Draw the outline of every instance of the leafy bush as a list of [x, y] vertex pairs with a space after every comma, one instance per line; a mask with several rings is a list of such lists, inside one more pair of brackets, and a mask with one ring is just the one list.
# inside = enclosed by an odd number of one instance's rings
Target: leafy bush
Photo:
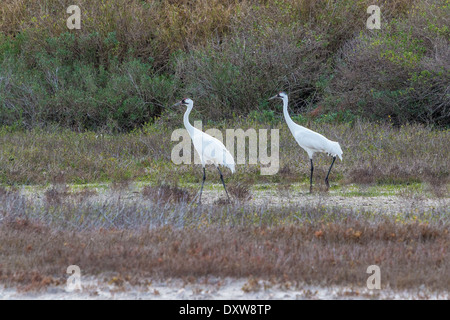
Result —
[[[160, 74], [155, 72], [151, 62], [131, 58], [120, 62], [118, 58], [113, 56], [105, 63], [99, 65], [95, 55], [95, 47], [91, 50], [80, 49], [91, 46], [94, 38], [100, 41], [97, 34], [78, 38], [66, 33], [57, 38], [48, 38], [46, 47], [34, 52], [19, 51], [15, 56], [12, 52], [14, 47], [20, 47], [20, 43], [3, 41], [4, 54], [1, 60], [0, 79], [0, 122], [7, 125], [18, 124], [27, 127], [43, 126], [49, 123], [57, 123], [64, 126], [77, 129], [90, 129], [129, 130], [151, 120], [160, 114], [163, 106], [171, 102], [175, 82], [170, 74]], [[101, 41], [105, 44], [109, 44], [113, 35]], [[83, 56], [76, 54], [80, 51], [84, 52]]]
[[[374, 119], [389, 118], [398, 123], [404, 123], [412, 121], [445, 126], [450, 125], [450, 96], [448, 84], [450, 83], [450, 37], [445, 24], [448, 19], [442, 11], [450, 12], [450, 5], [443, 7], [422, 8], [420, 15], [414, 11], [406, 20], [394, 20], [384, 28], [382, 32], [361, 35], [348, 42], [341, 50], [337, 63], [336, 72], [332, 86], [332, 92], [338, 108], [354, 110], [361, 115]], [[425, 11], [429, 15], [422, 15]]]
[[305, 33], [300, 30], [288, 30], [280, 28], [260, 36], [245, 33], [224, 39], [221, 44], [210, 43], [207, 47], [179, 57], [177, 61], [176, 77], [185, 83], [184, 94], [195, 97], [199, 102], [198, 109], [205, 112], [210, 119], [222, 119], [224, 115], [237, 114], [246, 114], [256, 110], [262, 113], [267, 110], [267, 99], [281, 90], [285, 90], [291, 93], [292, 106], [295, 108], [317, 100], [315, 84], [320, 76], [325, 70], [325, 56], [320, 56], [324, 43], [315, 39], [314, 35]]
[[82, 29], [67, 32], [65, 9], [73, 2], [66, 0], [4, 0], [0, 9], [0, 125], [31, 127], [42, 127], [52, 123], [78, 130], [130, 130], [162, 114], [163, 108], [184, 95], [189, 95], [197, 102], [196, 109], [212, 120], [244, 116], [272, 123], [277, 115], [273, 104], [266, 104], [266, 98], [281, 90], [289, 91], [291, 111], [299, 115], [323, 105], [326, 121], [349, 119], [359, 116], [377, 120], [390, 116], [396, 123], [419, 122], [446, 127], [449, 123], [449, 26], [450, 6], [446, 0], [433, 1], [419, 0], [375, 1], [382, 11], [382, 30], [366, 30], [367, 7], [374, 3], [370, 0], [315, 1], [309, 0], [283, 0], [275, 2], [242, 0], [185, 1], [127, 0], [94, 1], [90, 0], [77, 1], [82, 9]]

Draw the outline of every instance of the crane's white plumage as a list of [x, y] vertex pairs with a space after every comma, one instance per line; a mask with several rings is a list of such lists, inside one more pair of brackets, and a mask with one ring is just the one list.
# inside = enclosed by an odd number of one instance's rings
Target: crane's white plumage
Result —
[[[332, 166], [337, 155], [342, 161], [342, 150], [338, 142], [332, 141], [320, 134], [297, 124], [292, 120], [288, 112], [288, 97], [286, 93], [280, 92], [279, 94], [269, 99], [279, 98], [283, 100], [283, 113], [288, 126], [297, 143], [306, 151], [311, 161], [311, 177], [310, 182], [312, 191], [312, 177], [313, 167], [312, 160], [315, 153], [320, 152], [327, 153], [333, 157], [333, 161]], [[328, 187], [328, 174], [325, 180]], [[331, 166], [328, 173], [331, 171]]]
[[189, 121], [189, 115], [193, 107], [193, 101], [190, 99], [184, 99], [185, 104], [187, 105], [187, 109], [184, 115], [184, 124], [193, 142], [195, 148], [201, 160], [203, 168], [207, 164], [214, 164], [215, 166], [222, 165], [229, 168], [233, 174], [235, 171], [235, 163], [232, 155], [226, 148], [222, 142], [211, 136], [192, 126]]
[[232, 155], [226, 148], [222, 142], [215, 138], [205, 133], [191, 125], [189, 121], [189, 115], [193, 108], [193, 100], [186, 98], [174, 105], [178, 105], [182, 104], [188, 107], [184, 115], [183, 122], [184, 120], [184, 125], [192, 140], [195, 149], [199, 155], [203, 169], [203, 180], [200, 192], [200, 202], [204, 182], [206, 177], [205, 172], [205, 166], [208, 164], [213, 164], [218, 168], [222, 182], [228, 198], [229, 198], [223, 178], [222, 174], [218, 166], [221, 165], [227, 167], [234, 173], [235, 171], [235, 163]]

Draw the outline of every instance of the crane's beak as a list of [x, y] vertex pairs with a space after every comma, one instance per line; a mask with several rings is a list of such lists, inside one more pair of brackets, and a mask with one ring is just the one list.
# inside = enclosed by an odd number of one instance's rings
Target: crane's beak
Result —
[[267, 100], [269, 101], [278, 97], [278, 95], [276, 95], [272, 97]]
[[181, 101], [178, 102], [171, 106], [171, 107], [175, 107], [181, 105]]

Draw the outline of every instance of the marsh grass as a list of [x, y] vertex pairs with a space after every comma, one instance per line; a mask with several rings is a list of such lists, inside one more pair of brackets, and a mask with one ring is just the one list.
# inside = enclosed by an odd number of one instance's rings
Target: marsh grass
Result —
[[[91, 132], [78, 133], [60, 129], [49, 131], [37, 129], [28, 131], [0, 130], [0, 181], [6, 185], [29, 184], [80, 184], [106, 182], [121, 184], [139, 180], [156, 183], [166, 181], [171, 184], [200, 183], [202, 174], [200, 165], [176, 165], [171, 162], [171, 149], [177, 143], [170, 141], [171, 127], [165, 126], [165, 122], [162, 118], [160, 122], [127, 134], [98, 134]], [[427, 183], [432, 191], [444, 197], [449, 181], [449, 147], [447, 142], [450, 138], [449, 130], [437, 130], [419, 125], [410, 125], [395, 127], [388, 123], [373, 123], [357, 121], [353, 123], [310, 123], [310, 128], [341, 144], [343, 151], [343, 161], [336, 161], [330, 176], [331, 186], [352, 184], [377, 185]], [[259, 165], [238, 165], [236, 174], [231, 175], [228, 170], [224, 171], [226, 183], [245, 183], [250, 185], [267, 182], [282, 183], [308, 182], [310, 168], [307, 155], [297, 144], [283, 122], [268, 126], [255, 121], [239, 120], [235, 122], [216, 124], [216, 128], [221, 129], [230, 128], [269, 128], [280, 129], [280, 171], [272, 176], [260, 176]], [[315, 167], [314, 184], [319, 191], [332, 160], [325, 155], [318, 153], [314, 160]], [[217, 174], [212, 167], [207, 167], [209, 177], [216, 177]]]
[[251, 184], [247, 182], [243, 181], [245, 182], [235, 182], [228, 185], [228, 191], [230, 195], [239, 201], [244, 201], [244, 202], [249, 200], [252, 198], [251, 189]]
[[266, 207], [241, 204], [197, 206], [182, 202], [171, 204], [161, 192], [160, 199], [126, 202], [117, 195], [102, 204], [79, 200], [75, 202], [55, 202], [50, 206], [27, 199], [15, 192], [5, 193], [0, 196], [5, 209], [0, 216], [0, 282], [27, 290], [36, 290], [51, 285], [64, 284], [68, 265], [79, 265], [85, 275], [112, 275], [116, 278], [139, 284], [147, 277], [178, 278], [200, 277], [210, 275], [224, 277], [252, 277], [285, 282], [329, 285], [364, 286], [367, 280], [366, 267], [375, 263], [381, 267], [383, 288], [400, 289], [414, 289], [422, 285], [433, 290], [447, 290], [449, 286], [448, 269], [450, 265], [448, 248], [450, 244], [448, 208], [441, 207], [426, 211], [417, 207], [396, 216], [353, 209], [346, 210], [337, 207], [307, 206]]
[[60, 205], [64, 203], [62, 202], [69, 201], [82, 202], [98, 194], [95, 190], [86, 187], [78, 191], [70, 190], [70, 187], [66, 185], [53, 185], [44, 192], [44, 200], [47, 206], [51, 206]]
[[186, 189], [180, 187], [176, 185], [171, 185], [166, 183], [162, 183], [155, 186], [148, 186], [150, 185], [145, 186], [141, 192], [144, 198], [150, 200], [154, 201], [173, 202], [177, 203], [182, 202], [190, 202], [193, 198], [192, 192]]

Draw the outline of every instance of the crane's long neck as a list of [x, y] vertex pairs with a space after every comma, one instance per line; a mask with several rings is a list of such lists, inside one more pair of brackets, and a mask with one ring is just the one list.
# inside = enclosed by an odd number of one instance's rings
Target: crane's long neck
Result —
[[286, 98], [283, 98], [283, 112], [284, 116], [289, 128], [293, 128], [293, 127], [295, 124], [291, 118], [288, 112], [288, 97], [284, 97]]
[[188, 105], [187, 109], [184, 115], [184, 125], [188, 132], [191, 136], [192, 138], [194, 131], [194, 127], [190, 124], [189, 119], [190, 112], [192, 111], [193, 105]]

